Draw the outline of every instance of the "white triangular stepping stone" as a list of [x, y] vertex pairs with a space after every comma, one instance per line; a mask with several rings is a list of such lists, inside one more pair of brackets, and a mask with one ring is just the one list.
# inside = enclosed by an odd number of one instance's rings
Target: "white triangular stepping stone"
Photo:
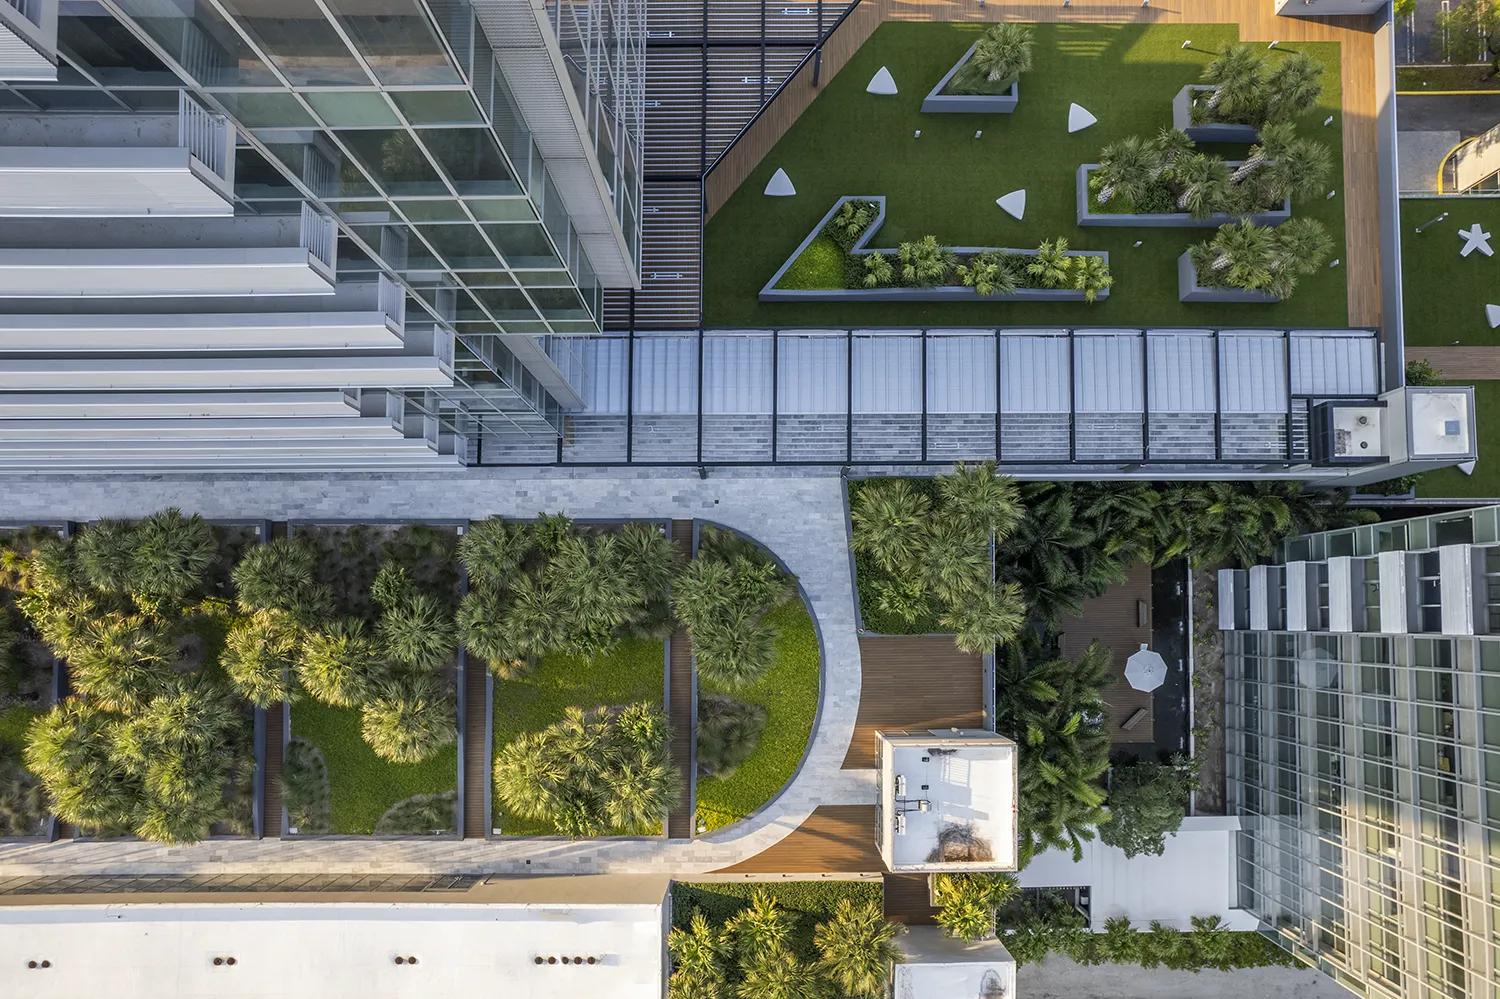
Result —
[[1492, 304], [1486, 304], [1486, 316], [1491, 328], [1500, 328], [1500, 305]]
[[1070, 103], [1068, 114], [1068, 133], [1074, 133], [1086, 129], [1097, 122], [1097, 117], [1086, 109], [1075, 103]]
[[887, 67], [883, 66], [872, 76], [866, 89], [868, 93], [880, 95], [894, 95], [898, 93], [897, 86], [892, 75]]
[[996, 204], [1003, 210], [1019, 221], [1023, 218], [1026, 204], [1026, 189], [1020, 189], [1004, 195], [996, 200]]
[[1477, 463], [1475, 460], [1471, 460], [1459, 464], [1457, 467], [1466, 475], [1472, 475]]
[[787, 197], [796, 195], [796, 190], [784, 169], [778, 168], [775, 172], [766, 186], [763, 195], [773, 197]]

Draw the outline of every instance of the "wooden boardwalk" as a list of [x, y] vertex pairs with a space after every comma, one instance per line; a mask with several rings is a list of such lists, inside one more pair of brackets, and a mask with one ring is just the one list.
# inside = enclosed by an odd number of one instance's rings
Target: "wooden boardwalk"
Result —
[[262, 808], [262, 838], [280, 838], [282, 833], [282, 772], [283, 768], [284, 704], [277, 703], [269, 706], [265, 713], [265, 770], [263, 775]]
[[960, 651], [949, 636], [866, 637], [859, 640], [862, 668], [860, 700], [854, 735], [842, 768], [867, 769], [877, 766], [875, 733], [882, 730], [983, 727], [983, 670], [981, 657]]
[[[695, 748], [696, 697], [691, 639], [685, 629], [678, 628], [669, 639], [668, 711], [672, 732], [671, 756], [684, 779], [685, 792], [679, 804], [668, 816], [667, 834], [670, 839], [691, 839], [694, 833], [695, 798], [693, 791], [696, 765]], [[689, 520], [673, 520], [671, 527], [671, 539], [688, 559], [692, 557], [693, 522]]]
[[1500, 379], [1500, 344], [1495, 345], [1469, 346], [1407, 347], [1405, 353], [1407, 361], [1425, 360], [1431, 363], [1443, 377], [1458, 380], [1489, 380]]
[[[1149, 743], [1154, 741], [1152, 695], [1134, 689], [1123, 679], [1126, 659], [1143, 645], [1152, 642], [1150, 619], [1151, 591], [1151, 568], [1142, 562], [1131, 569], [1125, 583], [1111, 588], [1102, 596], [1085, 602], [1082, 616], [1062, 620], [1061, 648], [1064, 657], [1078, 659], [1093, 641], [1098, 641], [1112, 650], [1116, 677], [1106, 692], [1112, 743]], [[1121, 727], [1140, 708], [1148, 713], [1132, 730], [1125, 731]], [[1141, 601], [1145, 602], [1145, 625], [1140, 625]]]
[[[1340, 42], [1342, 65], [1344, 183], [1341, 191], [1345, 208], [1349, 324], [1379, 327], [1381, 318], [1380, 186], [1378, 152], [1377, 46], [1388, 43], [1370, 18], [1310, 18], [1277, 16], [1272, 0], [1194, 0], [1190, 3], [1146, 7], [1117, 0], [1073, 0], [1069, 5], [1002, 0], [861, 0], [821, 48], [820, 84], [835, 76], [881, 23], [888, 20], [979, 22], [1009, 20], [1044, 22], [1238, 24], [1242, 41]], [[711, 218], [801, 115], [820, 91], [813, 83], [814, 60], [808, 60], [705, 178], [706, 215]], [[1386, 100], [1395, 101], [1392, 85]]]
[[482, 839], [488, 835], [492, 820], [485, 806], [487, 789], [490, 779], [491, 765], [487, 710], [491, 699], [488, 669], [484, 661], [469, 655], [465, 661], [462, 679], [464, 694], [464, 734], [463, 755], [464, 805], [462, 819], [462, 838]]
[[722, 874], [877, 874], [886, 871], [875, 842], [875, 805], [830, 806], [824, 805], [816, 808], [811, 816], [795, 831], [768, 849], [748, 860], [716, 872]]
[[884, 913], [891, 921], [905, 925], [929, 925], [934, 923], [936, 911], [929, 903], [929, 880], [926, 874], [886, 874], [883, 879]]

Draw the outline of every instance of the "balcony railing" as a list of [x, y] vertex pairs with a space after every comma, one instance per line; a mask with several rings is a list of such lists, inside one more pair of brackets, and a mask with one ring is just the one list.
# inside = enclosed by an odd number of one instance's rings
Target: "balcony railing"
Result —
[[331, 269], [335, 268], [336, 254], [337, 227], [333, 219], [321, 213], [305, 202], [301, 205], [301, 218], [299, 244], [313, 256]]
[[455, 336], [452, 330], [442, 327], [438, 327], [434, 329], [433, 340], [433, 355], [440, 363], [446, 372], [452, 373], [455, 356]]
[[42, 0], [5, 0], [9, 5], [34, 24], [40, 26], [42, 17]]
[[179, 92], [178, 145], [182, 147], [218, 177], [228, 180], [233, 156], [232, 128], [225, 117], [209, 112], [184, 90]]

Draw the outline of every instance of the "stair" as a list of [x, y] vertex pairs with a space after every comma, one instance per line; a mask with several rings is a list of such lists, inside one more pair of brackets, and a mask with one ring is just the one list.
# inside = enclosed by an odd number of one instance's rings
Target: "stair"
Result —
[[490, 819], [486, 805], [486, 793], [491, 770], [488, 708], [491, 702], [490, 673], [481, 660], [467, 657], [462, 670], [464, 726], [463, 765], [464, 799], [462, 822], [462, 836], [466, 839], [484, 839], [489, 833]]
[[[667, 833], [669, 839], [692, 839], [694, 832], [694, 801], [696, 695], [691, 640], [685, 629], [679, 629], [670, 637], [668, 661], [668, 713], [672, 731], [671, 754], [674, 763], [684, 778], [685, 792], [679, 804], [668, 816]], [[693, 521], [673, 520], [671, 527], [671, 540], [688, 558], [692, 555]]]

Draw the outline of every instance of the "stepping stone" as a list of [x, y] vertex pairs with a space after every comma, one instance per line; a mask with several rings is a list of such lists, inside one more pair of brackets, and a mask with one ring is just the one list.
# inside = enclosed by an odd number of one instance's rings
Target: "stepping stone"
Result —
[[1473, 473], [1477, 462], [1474, 460], [1470, 460], [1459, 464], [1457, 467], [1466, 475], [1471, 476]]
[[1097, 117], [1086, 109], [1075, 103], [1070, 103], [1068, 114], [1068, 133], [1074, 133], [1086, 129], [1097, 122]]
[[796, 195], [796, 190], [784, 169], [778, 168], [766, 186], [764, 195], [770, 197], [787, 197]]
[[882, 95], [894, 95], [898, 93], [897, 86], [892, 75], [887, 67], [882, 66], [872, 77], [867, 86], [866, 91], [871, 94]]
[[1009, 193], [997, 199], [996, 204], [1003, 210], [1019, 221], [1023, 218], [1026, 204], [1026, 189], [1020, 189]]
[[1485, 306], [1487, 319], [1491, 328], [1500, 328], [1500, 305], [1488, 304]]

